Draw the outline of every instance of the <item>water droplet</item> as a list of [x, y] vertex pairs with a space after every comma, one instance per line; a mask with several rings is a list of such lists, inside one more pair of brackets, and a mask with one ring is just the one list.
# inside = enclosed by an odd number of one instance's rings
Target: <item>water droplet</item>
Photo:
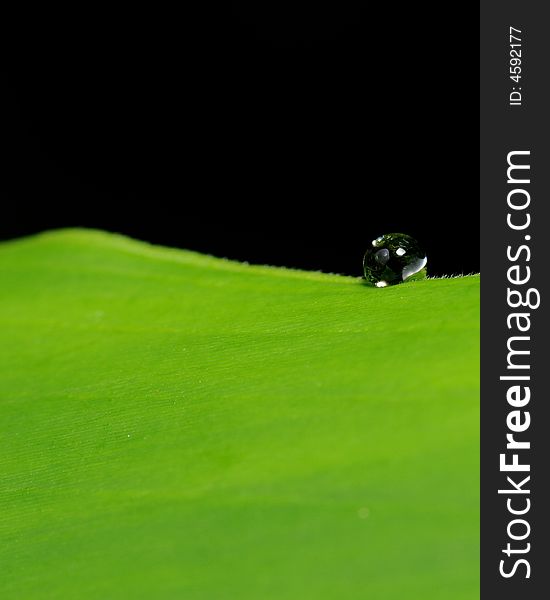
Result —
[[405, 234], [394, 233], [381, 236], [372, 241], [372, 247], [366, 251], [363, 261], [364, 275], [367, 282], [378, 287], [383, 287], [397, 284], [406, 281], [421, 279], [426, 277], [427, 256], [416, 240]]

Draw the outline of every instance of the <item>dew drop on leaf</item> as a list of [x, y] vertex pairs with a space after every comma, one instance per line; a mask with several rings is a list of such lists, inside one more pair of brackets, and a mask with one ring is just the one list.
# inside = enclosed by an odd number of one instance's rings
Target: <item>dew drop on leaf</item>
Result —
[[372, 241], [372, 246], [366, 251], [363, 261], [364, 276], [367, 282], [377, 287], [384, 287], [408, 281], [426, 278], [426, 272], [427, 259], [426, 254], [417, 241], [406, 234], [393, 233], [381, 236]]

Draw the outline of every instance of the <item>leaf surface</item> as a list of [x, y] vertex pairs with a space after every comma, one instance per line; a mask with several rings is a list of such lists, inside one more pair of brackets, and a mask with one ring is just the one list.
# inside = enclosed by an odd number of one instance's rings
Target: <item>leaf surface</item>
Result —
[[479, 596], [479, 276], [420, 281], [383, 289], [370, 288], [354, 278], [240, 264], [188, 252], [155, 247], [115, 235], [85, 230], [60, 230], [0, 245], [0, 460], [2, 480], [0, 495], [0, 596], [5, 599], [69, 599], [302, 600], [471, 599]]

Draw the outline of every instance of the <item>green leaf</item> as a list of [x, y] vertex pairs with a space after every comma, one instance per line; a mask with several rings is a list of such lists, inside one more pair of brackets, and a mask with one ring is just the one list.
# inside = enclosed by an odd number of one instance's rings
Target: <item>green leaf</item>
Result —
[[469, 599], [479, 596], [479, 276], [425, 280], [382, 289], [369, 288], [356, 278], [239, 264], [184, 251], [155, 247], [111, 234], [82, 230], [61, 230], [0, 245], [0, 436], [1, 495], [0, 500], [0, 596], [4, 599], [67, 599], [304, 600]]

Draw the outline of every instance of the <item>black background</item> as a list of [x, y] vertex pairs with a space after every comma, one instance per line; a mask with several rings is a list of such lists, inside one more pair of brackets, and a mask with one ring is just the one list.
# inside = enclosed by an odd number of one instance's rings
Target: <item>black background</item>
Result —
[[415, 236], [428, 251], [430, 274], [439, 275], [479, 271], [479, 210], [477, 186], [477, 76], [463, 67], [474, 64], [478, 30], [464, 31], [465, 6], [459, 19], [453, 6], [388, 6], [383, 14], [354, 3], [318, 4], [234, 2], [223, 13], [211, 6], [201, 16], [131, 11], [121, 14], [91, 8], [69, 13], [48, 8], [42, 13], [14, 17], [9, 54], [7, 146], [9, 156], [0, 223], [0, 238], [7, 239], [55, 227], [84, 226], [116, 231], [156, 243], [189, 248], [235, 259], [359, 275], [363, 251], [377, 235], [398, 231]]

